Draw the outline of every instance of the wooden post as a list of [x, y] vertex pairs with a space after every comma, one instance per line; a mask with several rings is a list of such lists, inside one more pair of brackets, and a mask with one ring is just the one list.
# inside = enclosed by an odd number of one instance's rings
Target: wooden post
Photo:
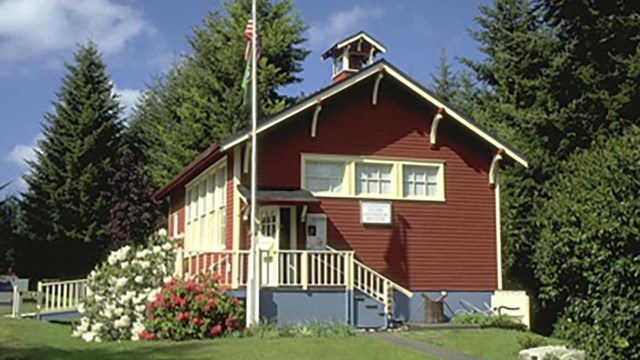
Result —
[[176, 258], [174, 268], [174, 275], [177, 277], [183, 277], [183, 249], [179, 246], [176, 253]]
[[232, 283], [231, 285], [232, 289], [237, 289], [240, 281], [239, 278], [240, 271], [239, 270], [239, 253], [238, 251], [234, 249], [232, 255], [231, 273], [232, 275]]
[[36, 300], [37, 301], [36, 308], [36, 316], [37, 320], [40, 320], [40, 315], [42, 308], [43, 289], [41, 280], [39, 281], [37, 285], [37, 289]]
[[304, 251], [302, 252], [301, 263], [301, 279], [303, 291], [308, 289], [308, 251]]

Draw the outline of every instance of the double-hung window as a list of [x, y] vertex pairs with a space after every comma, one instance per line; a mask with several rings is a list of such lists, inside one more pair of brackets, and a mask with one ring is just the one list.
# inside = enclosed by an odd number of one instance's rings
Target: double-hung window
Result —
[[403, 197], [408, 198], [436, 198], [441, 197], [439, 184], [441, 179], [439, 175], [440, 167], [438, 166], [408, 165], [403, 165]]
[[226, 173], [225, 158], [204, 173], [186, 186], [185, 206], [187, 211], [186, 217], [185, 250], [207, 250], [224, 248], [225, 241], [226, 215]]
[[346, 163], [339, 161], [322, 161], [310, 160], [305, 163], [305, 188], [313, 192], [322, 193], [329, 193], [338, 194], [343, 192], [345, 188], [345, 175]]
[[356, 195], [392, 195], [392, 177], [393, 165], [391, 164], [363, 163], [356, 163]]
[[361, 156], [308, 154], [302, 154], [302, 182], [301, 187], [312, 192], [315, 196], [336, 197], [347, 197], [370, 199], [445, 201], [444, 190], [444, 162], [414, 159], [384, 158]]

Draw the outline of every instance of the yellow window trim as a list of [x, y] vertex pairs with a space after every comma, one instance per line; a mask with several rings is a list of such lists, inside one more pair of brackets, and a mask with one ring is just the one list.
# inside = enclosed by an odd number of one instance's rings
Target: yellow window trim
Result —
[[[343, 181], [343, 189], [340, 193], [312, 191], [313, 195], [318, 197], [387, 200], [418, 201], [441, 202], [445, 201], [445, 190], [444, 167], [447, 162], [440, 160], [421, 160], [392, 157], [364, 156], [308, 153], [301, 153], [300, 167], [301, 171], [301, 188], [306, 190], [306, 161], [313, 161], [338, 162], [345, 163], [345, 171]], [[392, 185], [392, 194], [356, 194], [356, 163], [392, 165], [391, 179]], [[439, 196], [404, 196], [403, 191], [403, 166], [425, 166], [438, 167], [438, 192]]]

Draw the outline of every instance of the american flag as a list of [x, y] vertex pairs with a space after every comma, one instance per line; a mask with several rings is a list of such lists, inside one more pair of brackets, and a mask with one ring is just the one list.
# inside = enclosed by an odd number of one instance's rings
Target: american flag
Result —
[[[254, 25], [252, 20], [248, 20], [248, 22], [246, 28], [244, 32], [244, 36], [246, 40], [245, 55], [244, 54], [245, 60], [246, 61], [250, 61], [251, 51], [251, 45], [253, 33], [255, 29]], [[260, 53], [260, 48], [257, 36], [256, 35], [256, 40], [257, 56], [259, 59]]]

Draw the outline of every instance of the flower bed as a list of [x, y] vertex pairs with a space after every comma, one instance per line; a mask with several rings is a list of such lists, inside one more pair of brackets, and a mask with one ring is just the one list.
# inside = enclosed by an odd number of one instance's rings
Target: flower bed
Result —
[[211, 338], [218, 337], [231, 333], [242, 333], [244, 315], [243, 308], [239, 300], [229, 295], [224, 289], [220, 289], [218, 282], [219, 275], [201, 274], [189, 280], [173, 279], [165, 284], [162, 290], [156, 294], [155, 299], [147, 304], [147, 317], [144, 324], [146, 329], [139, 337], [150, 340], [161, 339], [179, 340]]
[[87, 282], [87, 297], [79, 309], [83, 316], [74, 331], [72, 336], [81, 337], [84, 341], [139, 340], [139, 334], [144, 330], [144, 322], [147, 302], [155, 299], [157, 293], [164, 282], [171, 280], [172, 266], [175, 260], [175, 246], [163, 235], [154, 235], [145, 247], [136, 247], [126, 246], [111, 253], [106, 262], [98, 266], [89, 276]]

